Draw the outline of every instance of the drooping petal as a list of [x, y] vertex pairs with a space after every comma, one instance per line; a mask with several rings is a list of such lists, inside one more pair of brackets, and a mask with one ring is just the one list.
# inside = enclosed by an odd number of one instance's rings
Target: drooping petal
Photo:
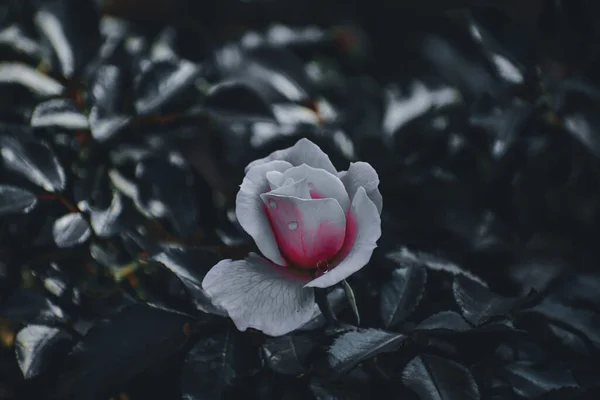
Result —
[[340, 250], [344, 241], [346, 226], [346, 219], [345, 214], [337, 200], [331, 198], [323, 199], [304, 199], [282, 196], [270, 193], [266, 193], [261, 195], [279, 248], [286, 259], [292, 265], [305, 268], [315, 268], [319, 265], [328, 261]]
[[379, 214], [381, 214], [383, 203], [381, 194], [378, 188], [379, 182], [379, 178], [377, 173], [371, 165], [365, 162], [353, 162], [347, 171], [343, 171], [338, 174], [338, 176], [343, 183], [350, 197], [353, 198], [359, 187], [364, 187], [367, 195], [373, 202], [376, 206]]
[[314, 305], [314, 293], [312, 289], [302, 287], [307, 280], [295, 275], [285, 268], [273, 264], [251, 252], [245, 260], [233, 261], [229, 259], [222, 260], [209, 271], [202, 282], [202, 286], [215, 306], [224, 309], [240, 331], [253, 328], [272, 336], [279, 336], [291, 332], [307, 323], [312, 317]]
[[[379, 213], [376, 206], [369, 198], [364, 187], [359, 187], [353, 199], [350, 214], [352, 219], [356, 218], [356, 235], [353, 242], [351, 238], [346, 242], [340, 252], [342, 254], [349, 249], [348, 253], [342, 261], [336, 266], [323, 275], [307, 283], [305, 287], [311, 287], [324, 288], [332, 286], [340, 282], [359, 270], [367, 264], [371, 257], [372, 253], [377, 246], [376, 243], [381, 235], [381, 221]], [[354, 223], [349, 220], [348, 226], [349, 230], [354, 229]], [[352, 235], [348, 231], [347, 236]]]
[[275, 263], [281, 265], [287, 265], [279, 250], [267, 216], [264, 211], [264, 207], [260, 195], [270, 189], [266, 176], [267, 171], [277, 171], [281, 172], [291, 168], [291, 164], [284, 161], [277, 160], [257, 166], [248, 171], [241, 185], [236, 198], [236, 216], [241, 226], [254, 240], [257, 246], [263, 255]]
[[350, 199], [344, 185], [337, 176], [328, 172], [323, 169], [319, 169], [311, 167], [303, 163], [302, 165], [288, 169], [281, 175], [284, 180], [291, 178], [295, 181], [302, 179], [306, 179], [310, 188], [310, 194], [313, 199], [322, 198], [332, 198], [336, 199], [345, 213], [350, 205]]
[[272, 153], [268, 156], [262, 159], [256, 160], [247, 165], [245, 172], [249, 171], [252, 167], [266, 163], [275, 160], [281, 160], [289, 162], [294, 166], [298, 166], [304, 163], [314, 168], [321, 168], [335, 175], [338, 173], [326, 153], [323, 152], [316, 144], [305, 138], [298, 141], [295, 145], [289, 148], [276, 151]]

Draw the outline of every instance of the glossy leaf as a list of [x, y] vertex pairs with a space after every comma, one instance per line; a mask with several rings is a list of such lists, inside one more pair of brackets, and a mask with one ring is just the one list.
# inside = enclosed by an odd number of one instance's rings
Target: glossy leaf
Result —
[[212, 304], [208, 295], [202, 287], [202, 281], [209, 268], [216, 264], [220, 260], [215, 254], [199, 249], [187, 249], [183, 250], [171, 249], [156, 255], [153, 259], [161, 263], [180, 279], [186, 288], [193, 300], [196, 307], [202, 311], [219, 315], [226, 315], [225, 311], [217, 308]]
[[462, 332], [470, 330], [472, 328], [459, 313], [451, 311], [444, 311], [437, 313], [430, 316], [417, 325], [416, 330], [433, 331], [441, 331]]
[[1, 216], [19, 213], [27, 213], [33, 210], [37, 203], [37, 197], [32, 193], [24, 189], [10, 185], [0, 185], [0, 216]]
[[151, 64], [144, 70], [137, 84], [137, 97], [135, 105], [138, 114], [147, 114], [158, 111], [162, 107], [182, 93], [183, 90], [189, 89], [199, 72], [199, 68], [193, 63], [189, 61], [183, 60], [179, 62], [171, 61], [159, 61]]
[[278, 373], [288, 375], [298, 375], [306, 371], [307, 358], [316, 344], [310, 337], [306, 336], [289, 334], [291, 335], [287, 335], [268, 339], [261, 347], [262, 355], [269, 368]]
[[62, 94], [65, 89], [61, 83], [50, 77], [38, 71], [26, 64], [14, 62], [4, 62], [0, 64], [0, 83], [9, 84], [17, 84], [25, 87], [37, 95], [45, 97], [54, 96]]
[[190, 332], [191, 319], [185, 315], [143, 304], [137, 304], [123, 309], [116, 315], [105, 322], [99, 321], [75, 347], [65, 359], [57, 385], [57, 396], [85, 396], [86, 393], [109, 394], [131, 379], [151, 366], [157, 365], [177, 353], [186, 341]]
[[202, 339], [195, 344], [188, 353], [185, 360], [181, 378], [181, 384], [182, 398], [186, 400], [213, 399], [222, 398], [228, 386], [232, 384], [241, 372], [239, 368], [239, 361], [236, 354], [238, 347], [237, 332], [233, 327], [228, 327], [209, 338]]
[[425, 400], [437, 400], [456, 399], [473, 400], [481, 398], [478, 386], [470, 372], [466, 367], [456, 362], [432, 355], [424, 354], [416, 357], [409, 362], [404, 369], [402, 375], [402, 382], [418, 394], [420, 399]]
[[59, 192], [64, 190], [66, 185], [67, 180], [65, 172], [59, 160], [54, 152], [47, 144], [37, 141], [29, 141], [21, 142], [18, 138], [7, 136], [0, 136], [0, 154], [4, 163], [5, 167], [25, 177], [35, 184], [50, 192]]
[[69, 345], [71, 338], [67, 333], [59, 328], [40, 325], [28, 325], [17, 333], [15, 341], [15, 349], [17, 361], [25, 379], [31, 379], [43, 373], [53, 366], [56, 357], [61, 357], [70, 349], [65, 347]]
[[58, 247], [63, 248], [72, 247], [83, 243], [89, 239], [92, 233], [88, 221], [79, 213], [70, 213], [61, 217], [55, 221], [52, 230], [53, 239]]
[[579, 386], [572, 376], [571, 372], [566, 370], [559, 365], [547, 363], [544, 365], [534, 365], [530, 363], [520, 362], [506, 367], [509, 378], [514, 387], [515, 392], [520, 395], [529, 398], [543, 394], [550, 391], [566, 387], [571, 387], [576, 388]]
[[435, 271], [442, 271], [456, 276], [461, 275], [465, 276], [482, 284], [486, 285], [484, 281], [483, 281], [471, 272], [461, 267], [453, 262], [443, 257], [423, 251], [412, 250], [404, 246], [398, 250], [390, 253], [387, 257], [388, 259], [392, 260], [402, 266], [424, 266], [428, 269]]
[[111, 203], [107, 208], [102, 210], [94, 209], [90, 210], [90, 224], [95, 234], [100, 237], [109, 237], [118, 233], [119, 226], [119, 222], [124, 210], [123, 202], [121, 194], [114, 191]]
[[68, 317], [63, 310], [56, 303], [45, 297], [42, 294], [31, 289], [24, 289], [23, 288], [14, 292], [5, 300], [0, 303], [0, 317], [10, 320], [26, 324], [35, 324], [58, 325], [66, 321]]
[[124, 67], [111, 64], [102, 64], [97, 69], [92, 78], [90, 94], [90, 100], [91, 106], [89, 114], [89, 122], [91, 131], [94, 138], [99, 141], [105, 141], [113, 137], [125, 127], [130, 122], [131, 117], [127, 114], [122, 96], [124, 96], [125, 91], [129, 89], [127, 85], [128, 77]]
[[76, 105], [72, 101], [65, 99], [54, 99], [43, 102], [37, 105], [31, 117], [31, 126], [36, 127], [55, 127], [78, 130], [87, 129], [89, 126], [87, 117], [77, 109]]
[[380, 313], [383, 323], [386, 328], [392, 327], [405, 320], [414, 310], [418, 305], [422, 297], [427, 277], [426, 269], [420, 266], [410, 266], [402, 268], [397, 268], [393, 272], [390, 280], [384, 284], [381, 290], [381, 298]]
[[461, 309], [464, 317], [470, 322], [476, 325], [480, 325], [493, 317], [508, 315], [520, 303], [520, 299], [502, 297], [492, 292], [487, 288], [474, 281], [467, 278], [459, 277], [454, 279], [453, 288], [453, 292], [457, 303]]
[[396, 350], [406, 339], [405, 335], [374, 329], [365, 329], [361, 330], [353, 330], [343, 333], [335, 339], [328, 352], [328, 364], [335, 374], [341, 374], [351, 369], [360, 363], [381, 353], [390, 352]]

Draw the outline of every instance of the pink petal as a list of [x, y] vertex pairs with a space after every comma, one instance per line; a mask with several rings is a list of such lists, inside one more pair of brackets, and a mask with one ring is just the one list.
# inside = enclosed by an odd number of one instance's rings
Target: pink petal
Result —
[[362, 187], [360, 187], [353, 198], [346, 235], [347, 239], [337, 257], [345, 257], [335, 267], [319, 277], [307, 283], [305, 287], [313, 287], [324, 288], [332, 286], [340, 282], [359, 270], [368, 263], [374, 250], [377, 246], [376, 242], [381, 235], [381, 221], [378, 209], [371, 199], [367, 195], [366, 190]]
[[323, 199], [305, 199], [277, 195], [269, 193], [261, 195], [272, 229], [280, 249], [287, 261], [292, 265], [304, 268], [315, 268], [328, 262], [340, 249], [344, 241], [346, 226], [346, 217], [337, 200], [331, 198]]
[[209, 296], [214, 306], [225, 310], [240, 331], [244, 331], [248, 328], [253, 328], [261, 331], [270, 336], [284, 335], [306, 324], [311, 318], [314, 312], [314, 290], [302, 287], [306, 280], [290, 273], [287, 268], [278, 266], [251, 252], [245, 260], [234, 261], [229, 259], [222, 260], [209, 271], [202, 282], [202, 287]]

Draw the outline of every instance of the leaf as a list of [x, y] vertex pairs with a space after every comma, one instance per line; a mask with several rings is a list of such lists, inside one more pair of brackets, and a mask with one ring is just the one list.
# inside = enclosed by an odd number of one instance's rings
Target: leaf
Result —
[[567, 387], [579, 388], [579, 386], [572, 376], [571, 372], [565, 369], [558, 364], [554, 363], [546, 363], [538, 365], [526, 362], [518, 362], [505, 367], [508, 374], [508, 378], [517, 394], [528, 398], [541, 395], [549, 391]]
[[390, 328], [405, 320], [414, 310], [418, 305], [423, 295], [427, 278], [427, 274], [426, 269], [420, 266], [414, 265], [396, 269], [392, 272], [392, 276], [382, 287], [380, 301], [380, 315], [385, 327]]
[[224, 81], [212, 87], [209, 92], [205, 101], [205, 106], [209, 108], [217, 110], [220, 112], [259, 116], [271, 119], [276, 119], [269, 104], [262, 98], [260, 94], [247, 85], [242, 82], [232, 81]]
[[152, 258], [161, 263], [181, 280], [198, 309], [205, 312], [223, 316], [227, 315], [225, 311], [219, 309], [212, 304], [208, 295], [202, 287], [202, 280], [209, 269], [221, 260], [216, 254], [197, 248], [188, 248], [184, 249], [170, 249], [158, 254]]
[[417, 250], [412, 250], [405, 246], [403, 246], [398, 250], [387, 255], [387, 258], [394, 261], [402, 266], [416, 266], [421, 265], [431, 270], [447, 272], [455, 276], [462, 275], [476, 281], [485, 286], [488, 285], [478, 277], [450, 261], [440, 256]]
[[71, 336], [61, 329], [54, 327], [39, 325], [29, 325], [20, 330], [15, 339], [15, 349], [17, 361], [25, 379], [31, 379], [43, 373], [50, 368], [57, 357], [61, 357], [70, 349], [65, 347], [71, 342]]
[[[538, 313], [548, 318], [552, 321], [560, 322], [563, 327], [568, 327], [583, 334], [586, 338], [590, 340], [597, 349], [600, 349], [600, 319], [597, 312], [591, 311], [584, 308], [566, 305], [553, 297], [549, 297], [544, 301], [530, 310], [529, 311]], [[570, 341], [569, 337], [562, 337], [562, 341]]]
[[152, 63], [144, 70], [137, 83], [136, 88], [136, 96], [135, 107], [138, 114], [145, 115], [156, 112], [162, 107], [177, 97], [185, 90], [190, 88], [200, 71], [199, 67], [195, 64], [189, 61], [185, 60], [178, 61], [174, 60], [160, 60]]
[[0, 65], [0, 83], [17, 84], [21, 85], [33, 92], [43, 97], [56, 96], [62, 94], [65, 88], [61, 83], [45, 75], [31, 67], [23, 63], [13, 62], [2, 62]]
[[124, 208], [121, 194], [115, 191], [113, 194], [111, 203], [106, 209], [100, 210], [93, 208], [90, 211], [90, 224], [96, 236], [104, 238], [116, 235], [119, 230], [119, 224], [120, 218], [123, 213]]
[[369, 328], [370, 329], [360, 329], [343, 333], [335, 339], [328, 352], [328, 362], [335, 375], [339, 375], [348, 371], [363, 361], [385, 352], [391, 352], [397, 349], [406, 340], [406, 336], [381, 330]]
[[505, 298], [494, 293], [485, 287], [474, 281], [463, 277], [456, 277], [453, 283], [453, 291], [455, 299], [461, 310], [463, 315], [467, 320], [475, 325], [479, 325], [487, 321], [492, 317], [508, 315], [520, 304], [522, 300], [517, 298]]
[[438, 331], [465, 332], [473, 328], [464, 320], [462, 316], [455, 312], [451, 311], [443, 311], [432, 315], [418, 324], [415, 330]]
[[415, 391], [422, 400], [470, 400], [481, 399], [478, 386], [470, 372], [466, 367], [456, 362], [432, 355], [423, 354], [414, 358], [406, 365], [402, 374], [402, 380], [405, 385]]
[[535, 400], [563, 400], [567, 399], [572, 400], [583, 400], [590, 397], [586, 397], [581, 389], [572, 387], [564, 387], [557, 389], [553, 389], [533, 398]]
[[84, 65], [89, 59], [93, 51], [96, 47], [99, 36], [98, 22], [98, 16], [94, 9], [93, 3], [89, 1], [55, 0], [39, 2], [33, 20], [42, 37], [49, 42], [56, 56], [62, 75], [67, 78], [73, 77], [75, 73], [79, 72]]
[[202, 340], [195, 344], [186, 356], [181, 377], [181, 391], [183, 400], [221, 399], [227, 387], [232, 384], [238, 375], [238, 367], [236, 357], [236, 341], [237, 331], [229, 325], [225, 330]]
[[191, 329], [192, 319], [186, 315], [144, 304], [136, 304], [123, 309], [106, 321], [99, 321], [73, 349], [66, 359], [56, 386], [58, 397], [89, 398], [90, 393], [99, 398], [103, 396], [108, 397], [112, 392], [149, 367], [158, 365], [179, 351], [187, 339]]
[[37, 324], [56, 325], [66, 321], [66, 316], [64, 312], [60, 307], [38, 292], [31, 289], [20, 288], [13, 293], [4, 301], [0, 305], [0, 317], [13, 321], [20, 322], [26, 324]]
[[69, 248], [86, 242], [90, 237], [92, 232], [87, 220], [85, 220], [81, 214], [76, 212], [64, 215], [55, 221], [53, 227], [52, 232], [53, 238], [57, 246], [61, 248]]
[[261, 346], [261, 350], [263, 358], [270, 369], [280, 374], [291, 375], [298, 375], [304, 373], [306, 370], [307, 359], [310, 353], [317, 344], [312, 339], [305, 335], [297, 335], [292, 334], [288, 335], [266, 339], [265, 343]]
[[66, 185], [66, 176], [63, 168], [54, 152], [47, 144], [37, 141], [20, 142], [16, 137], [5, 136], [0, 136], [0, 154], [5, 166], [9, 169], [22, 175], [35, 184], [50, 192], [60, 192], [64, 190]]
[[103, 142], [113, 137], [129, 124], [131, 117], [126, 113], [124, 101], [126, 91], [130, 89], [127, 85], [129, 79], [123, 68], [125, 67], [109, 64], [102, 64], [97, 68], [90, 84], [90, 100], [91, 106], [89, 114], [90, 129], [95, 140]]
[[83, 130], [89, 128], [88, 118], [78, 110], [74, 102], [68, 99], [51, 99], [37, 105], [31, 117], [31, 127], [56, 127], [77, 130]]
[[[344, 289], [339, 287], [335, 287], [327, 293], [326, 298], [329, 307], [335, 316], [347, 306], [346, 295]], [[303, 331], [315, 330], [323, 326], [327, 323], [326, 319], [318, 305], [315, 305], [315, 310], [311, 319], [303, 326], [298, 330]]]
[[28, 213], [32, 211], [37, 204], [37, 199], [36, 195], [29, 191], [12, 185], [0, 184], [0, 216], [21, 213]]

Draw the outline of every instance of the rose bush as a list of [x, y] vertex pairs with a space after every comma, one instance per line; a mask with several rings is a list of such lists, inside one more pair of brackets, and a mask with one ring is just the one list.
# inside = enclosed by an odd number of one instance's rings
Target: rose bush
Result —
[[236, 199], [236, 215], [241, 226], [254, 240], [264, 258], [252, 252], [245, 260], [234, 261], [230, 259], [222, 260], [209, 271], [202, 284], [214, 305], [227, 313], [239, 330], [254, 328], [273, 336], [286, 334], [302, 326], [310, 320], [316, 308], [313, 288], [327, 288], [340, 282], [367, 265], [381, 233], [382, 197], [378, 189], [379, 179], [377, 173], [368, 163], [360, 162], [352, 163], [347, 171], [337, 172], [329, 158], [317, 145], [306, 139], [301, 139], [292, 147], [274, 152], [269, 156], [249, 164]]

